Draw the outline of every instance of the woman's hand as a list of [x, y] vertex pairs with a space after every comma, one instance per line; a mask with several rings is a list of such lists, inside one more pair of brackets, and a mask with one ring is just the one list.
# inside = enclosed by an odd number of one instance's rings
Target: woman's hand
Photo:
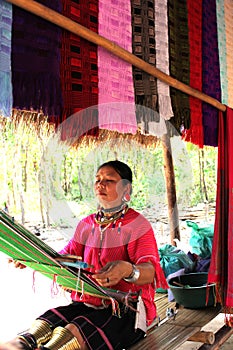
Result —
[[[132, 263], [125, 261], [120, 260], [107, 263], [101, 270], [91, 276], [103, 287], [108, 287], [113, 286], [120, 282], [122, 279], [126, 278], [132, 274], [133, 270]], [[145, 263], [137, 264], [136, 266], [140, 273], [139, 279], [133, 283], [140, 285], [151, 283], [154, 281], [155, 273], [154, 266], [149, 261]]]
[[8, 258], [8, 263], [13, 263], [15, 268], [23, 269], [27, 267], [26, 266], [18, 261], [11, 258], [9, 260]]
[[100, 285], [106, 287], [113, 286], [120, 282], [122, 279], [128, 276], [132, 273], [132, 265], [131, 263], [126, 261], [118, 260], [119, 261], [115, 261], [107, 263], [103, 268], [96, 273], [92, 275], [93, 279], [94, 277]]

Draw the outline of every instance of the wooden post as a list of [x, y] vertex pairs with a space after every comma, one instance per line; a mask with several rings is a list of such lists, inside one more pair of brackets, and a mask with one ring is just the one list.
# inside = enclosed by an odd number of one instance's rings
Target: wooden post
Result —
[[168, 215], [170, 230], [170, 237], [171, 245], [176, 245], [174, 238], [176, 238], [180, 240], [179, 221], [178, 208], [177, 204], [176, 191], [175, 177], [174, 170], [171, 145], [170, 138], [168, 134], [164, 134], [161, 138], [163, 150], [164, 162], [164, 172], [166, 184], [167, 197], [168, 207]]
[[215, 334], [213, 332], [203, 331], [199, 331], [189, 338], [188, 341], [200, 342], [211, 345], [214, 344], [215, 340]]

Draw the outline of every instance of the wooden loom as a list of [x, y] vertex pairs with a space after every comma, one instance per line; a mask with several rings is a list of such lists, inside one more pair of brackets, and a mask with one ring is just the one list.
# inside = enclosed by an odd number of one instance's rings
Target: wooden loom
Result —
[[95, 281], [88, 276], [92, 273], [88, 269], [90, 266], [84, 262], [80, 261], [77, 257], [67, 257], [58, 253], [44, 242], [34, 235], [22, 225], [16, 222], [7, 214], [1, 210], [0, 213], [0, 251], [1, 251], [13, 259], [37, 271], [51, 279], [66, 289], [88, 294], [104, 299], [113, 299], [119, 302], [125, 303], [137, 301], [137, 293], [126, 293], [111, 289], [100, 287]]

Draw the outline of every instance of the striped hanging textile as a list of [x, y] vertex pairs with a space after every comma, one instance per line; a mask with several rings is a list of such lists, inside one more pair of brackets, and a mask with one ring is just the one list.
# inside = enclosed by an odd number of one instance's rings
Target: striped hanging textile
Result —
[[[154, 0], [131, 0], [132, 23], [133, 47], [133, 54], [147, 62], [156, 66], [155, 30], [155, 7]], [[133, 67], [134, 86], [135, 92], [136, 112], [137, 122], [141, 128], [142, 132], [147, 134], [150, 133], [154, 134], [153, 130], [151, 130], [151, 126], [155, 126], [153, 122], [159, 122], [157, 87], [156, 78], [137, 68]]]
[[[45, 115], [58, 117], [61, 113], [62, 107], [62, 99], [60, 77], [60, 49], [61, 29], [53, 24], [22, 9], [15, 6], [13, 10], [12, 41], [12, 72], [13, 94], [13, 108], [38, 111], [42, 111]], [[61, 8], [61, 0], [40, 0], [38, 2], [59, 12]]]
[[[62, 91], [64, 103], [64, 107], [62, 115], [63, 127], [63, 139], [76, 137], [77, 138], [83, 135], [98, 135], [98, 115], [97, 111], [98, 97], [98, 80], [97, 57], [97, 46], [86, 40], [67, 31], [62, 31], [61, 58], [61, 75]], [[63, 15], [95, 32], [98, 32], [98, 0], [93, 0], [89, 1], [83, 0], [78, 1], [72, 0], [62, 0], [63, 7], [62, 10]]]
[[[228, 105], [228, 82], [227, 73], [228, 69], [227, 64], [226, 40], [226, 30], [225, 15], [224, 0], [216, 0], [216, 6], [217, 22], [218, 44], [219, 55], [220, 73], [221, 87], [222, 99], [221, 103]], [[230, 21], [230, 25], [233, 29], [232, 24], [232, 18]], [[231, 69], [231, 66], [229, 66], [229, 69]], [[227, 17], [229, 18], [227, 14], [226, 17]], [[233, 11], [233, 9], [230, 10]], [[232, 12], [229, 13], [232, 14]]]
[[216, 283], [217, 299], [223, 306], [226, 316], [226, 325], [233, 327], [233, 285], [232, 281], [233, 271], [233, 254], [232, 245], [233, 215], [232, 209], [233, 201], [233, 195], [232, 191], [233, 183], [233, 140], [232, 136], [233, 122], [233, 110], [227, 106], [226, 112], [219, 112], [218, 151], [218, 166], [217, 187], [216, 208], [216, 212], [214, 230], [214, 234], [211, 263], [208, 274], [208, 283]]
[[[132, 65], [113, 55], [99, 45], [98, 50], [98, 93], [99, 127], [103, 129], [114, 130], [125, 133], [136, 133], [137, 127], [135, 109], [134, 90], [132, 72]], [[100, 35], [112, 41], [132, 53], [132, 39], [131, 16], [131, 11], [130, 2], [122, 0], [99, 0], [99, 12], [98, 31]]]
[[[187, 0], [188, 18], [189, 43], [190, 49], [190, 86], [195, 89], [202, 91], [202, 39], [201, 41], [202, 33], [202, 0], [198, 0], [194, 2], [191, 0]], [[184, 140], [190, 142], [197, 145], [202, 148], [204, 144], [204, 137], [202, 121], [202, 102], [198, 99], [191, 96], [189, 97], [190, 104], [190, 117], [191, 121], [189, 130], [184, 130], [182, 135]]]
[[[170, 69], [171, 76], [187, 85], [190, 83], [190, 78], [189, 74], [190, 70], [189, 44], [188, 25], [188, 16], [186, 0], [177, 1], [175, 0], [168, 0], [168, 16], [169, 38], [169, 47]], [[190, 111], [189, 96], [186, 94], [171, 87], [170, 90], [171, 94], [172, 106], [174, 114], [174, 118], [171, 119], [171, 122], [180, 134], [181, 129], [189, 129], [190, 125]]]
[[11, 36], [12, 14], [12, 5], [3, 0], [0, 0], [0, 115], [7, 117], [11, 116], [12, 108], [12, 94], [11, 73]]
[[[169, 53], [168, 46], [169, 48], [168, 37], [168, 29], [167, 6], [167, 2], [163, 0], [155, 0], [155, 33], [156, 55], [156, 67], [163, 72], [170, 75], [169, 66]], [[158, 98], [159, 110], [159, 114], [163, 119], [167, 120], [173, 117], [173, 113], [171, 104], [170, 91], [169, 85], [157, 79]]]
[[[203, 0], [203, 4], [202, 8], [203, 12], [202, 41], [203, 41], [202, 50], [202, 55], [203, 59], [202, 63], [203, 73], [203, 87], [202, 91], [208, 95], [220, 101], [221, 101], [220, 73], [219, 60], [218, 45], [217, 34], [216, 11], [216, 7], [215, 0]], [[217, 146], [217, 141], [218, 135], [217, 131], [218, 127], [218, 110], [214, 107], [204, 102], [202, 104], [203, 123], [204, 133], [204, 145]]]
[[[226, 42], [226, 61], [225, 63], [227, 68], [226, 75], [225, 75], [227, 79], [228, 85], [227, 84], [228, 92], [228, 98], [227, 105], [232, 108], [233, 108], [233, 44], [232, 40], [233, 34], [233, 23], [232, 19], [233, 7], [233, 2], [225, 0], [224, 3], [225, 24]], [[221, 63], [221, 58], [220, 61]]]

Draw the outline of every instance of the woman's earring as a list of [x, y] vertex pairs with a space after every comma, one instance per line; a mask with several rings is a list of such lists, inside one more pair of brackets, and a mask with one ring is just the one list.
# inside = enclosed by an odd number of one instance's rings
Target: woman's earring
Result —
[[131, 198], [129, 193], [125, 193], [122, 199], [122, 201], [126, 203], [130, 201]]

